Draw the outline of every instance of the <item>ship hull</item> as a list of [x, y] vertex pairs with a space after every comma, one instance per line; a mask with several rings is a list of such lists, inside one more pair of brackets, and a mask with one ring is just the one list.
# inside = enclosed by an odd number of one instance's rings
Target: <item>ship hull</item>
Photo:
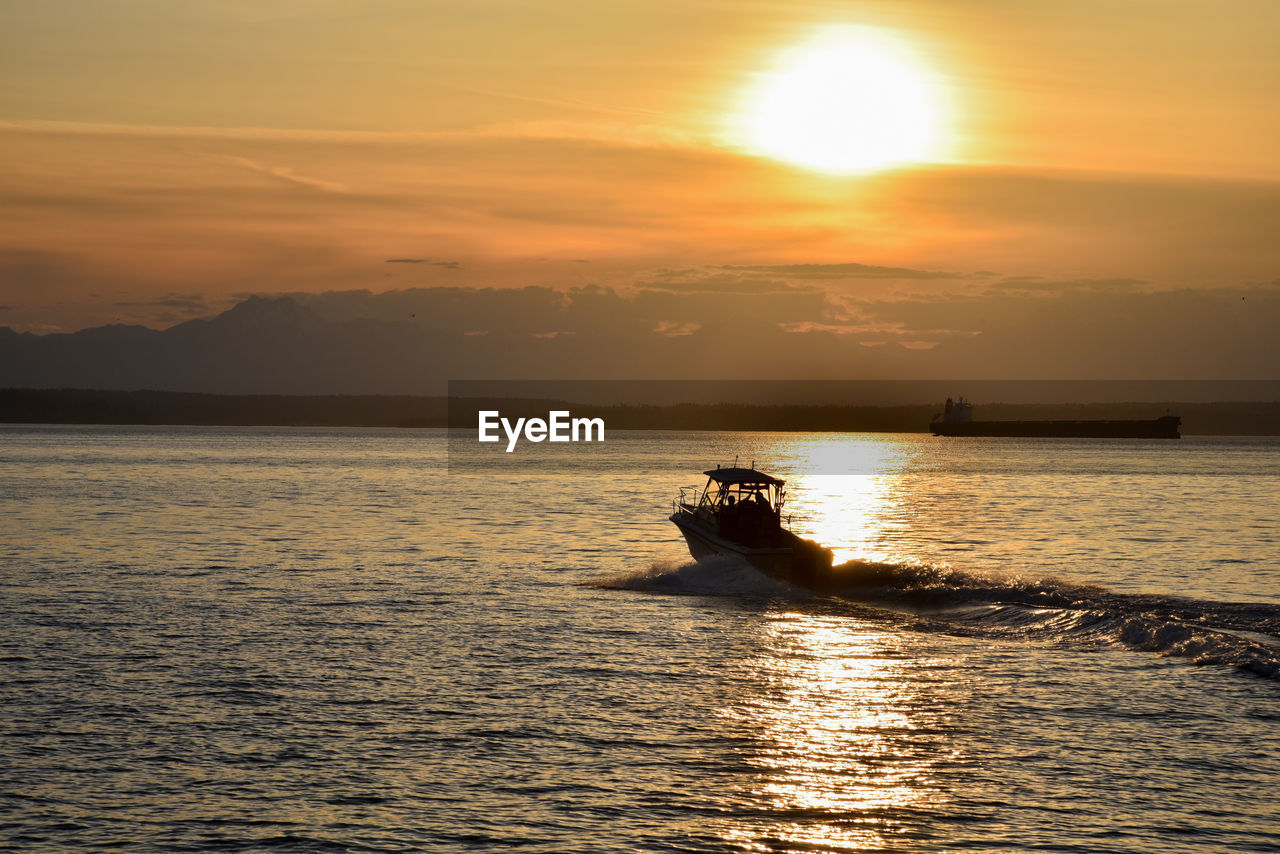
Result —
[[1180, 418], [1176, 416], [1164, 416], [1156, 419], [1142, 420], [1105, 420], [1083, 421], [1077, 420], [1041, 421], [938, 421], [929, 426], [934, 436], [965, 437], [1094, 438], [1149, 439], [1180, 439]]

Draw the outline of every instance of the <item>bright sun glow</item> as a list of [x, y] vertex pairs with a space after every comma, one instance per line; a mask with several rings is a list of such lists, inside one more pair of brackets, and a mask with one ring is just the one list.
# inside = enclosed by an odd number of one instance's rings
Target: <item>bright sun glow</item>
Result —
[[870, 171], [904, 163], [927, 161], [939, 157], [943, 133], [943, 106], [938, 84], [911, 52], [884, 32], [861, 28], [845, 27], [824, 30], [818, 37], [786, 51], [748, 94], [738, 130], [739, 143], [756, 153], [824, 171], [846, 173]]

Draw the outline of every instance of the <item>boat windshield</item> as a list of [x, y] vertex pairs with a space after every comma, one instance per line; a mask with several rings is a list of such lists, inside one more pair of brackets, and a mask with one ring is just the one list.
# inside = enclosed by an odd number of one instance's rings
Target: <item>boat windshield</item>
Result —
[[782, 496], [781, 487], [775, 484], [755, 483], [718, 483], [714, 479], [709, 481], [699, 506], [715, 511], [722, 510], [745, 502], [763, 506], [774, 512], [781, 510]]

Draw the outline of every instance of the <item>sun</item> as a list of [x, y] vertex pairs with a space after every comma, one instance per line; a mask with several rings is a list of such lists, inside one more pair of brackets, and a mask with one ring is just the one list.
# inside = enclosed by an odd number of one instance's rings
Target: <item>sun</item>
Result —
[[733, 132], [737, 143], [751, 152], [819, 170], [836, 173], [856, 173], [939, 159], [944, 139], [944, 105], [937, 79], [907, 47], [886, 32], [857, 27], [833, 27], [783, 53], [747, 92]]

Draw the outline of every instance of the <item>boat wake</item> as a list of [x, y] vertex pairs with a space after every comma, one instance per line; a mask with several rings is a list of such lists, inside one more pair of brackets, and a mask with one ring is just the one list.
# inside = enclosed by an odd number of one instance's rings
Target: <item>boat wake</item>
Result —
[[833, 568], [837, 581], [820, 594], [775, 580], [736, 558], [726, 557], [700, 563], [672, 561], [656, 562], [639, 571], [584, 582], [598, 588], [694, 595], [718, 595], [787, 600], [800, 607], [855, 608], [863, 616], [871, 607], [916, 630], [944, 632], [966, 636], [1035, 640], [1041, 642], [1121, 647], [1184, 659], [1197, 664], [1228, 666], [1280, 682], [1280, 605], [1220, 602], [1170, 596], [1117, 593], [1098, 586], [1080, 585], [1050, 578], [967, 571], [925, 564], [851, 561]]
[[969, 635], [1019, 637], [1049, 642], [1116, 645], [1160, 655], [1183, 658], [1197, 664], [1231, 666], [1256, 675], [1280, 681], [1280, 606], [1254, 603], [1228, 603], [1169, 596], [1118, 593], [1096, 586], [1073, 584], [1056, 579], [964, 571], [946, 567], [852, 561], [835, 568], [842, 577], [834, 592], [842, 599], [909, 610], [930, 617], [942, 630]]
[[682, 595], [714, 595], [750, 598], [778, 598], [795, 599], [805, 597], [807, 592], [763, 574], [749, 564], [735, 557], [723, 556], [710, 558], [701, 562], [673, 560], [656, 560], [641, 570], [585, 580], [581, 585], [601, 589], [625, 590]]

